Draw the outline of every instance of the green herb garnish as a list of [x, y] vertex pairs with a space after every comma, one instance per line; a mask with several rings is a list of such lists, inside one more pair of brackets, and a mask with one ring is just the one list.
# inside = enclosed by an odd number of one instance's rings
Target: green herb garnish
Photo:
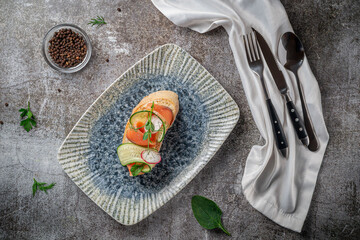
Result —
[[200, 225], [206, 229], [210, 229], [219, 228], [223, 231], [228, 235], [232, 235], [222, 226], [221, 220], [222, 212], [215, 202], [212, 201], [202, 196], [195, 195], [194, 197], [193, 195], [191, 202], [193, 213], [196, 219], [199, 223]]
[[136, 176], [141, 172], [145, 165], [144, 163], [143, 163], [139, 165], [135, 164], [132, 166], [130, 170], [133, 176]]
[[87, 24], [91, 24], [92, 26], [96, 25], [100, 26], [104, 24], [108, 24], [104, 21], [104, 17], [97, 16], [97, 18], [90, 19], [92, 20]]
[[148, 140], [148, 149], [151, 141], [152, 133], [155, 129], [155, 128], [152, 122], [151, 123], [151, 119], [154, 107], [154, 101], [152, 104], [150, 113], [148, 115], [148, 119], [144, 127], [146, 131], [143, 136], [143, 140]]
[[19, 110], [21, 118], [26, 117], [24, 116], [28, 117], [26, 119], [21, 121], [20, 126], [23, 126], [26, 131], [29, 132], [32, 128], [32, 126], [36, 127], [36, 120], [33, 114], [30, 109], [30, 104], [28, 101], [28, 108], [26, 109], [22, 108]]
[[[153, 132], [155, 131], [155, 128], [152, 122], [151, 123], [151, 118], [153, 114], [154, 106], [154, 102], [153, 102], [151, 107], [151, 111], [148, 114], [148, 118], [146, 123], [144, 126], [144, 127], [146, 131], [143, 136], [143, 140], [148, 140], [148, 150], [150, 145], [152, 133]], [[143, 162], [142, 164], [136, 165], [138, 164], [133, 165], [130, 170], [133, 176], [136, 176], [141, 172], [145, 165]], [[136, 130], [138, 129], [133, 128]]]
[[32, 187], [33, 195], [34, 197], [38, 189], [41, 191], [44, 191], [47, 195], [47, 190], [52, 189], [55, 184], [56, 183], [51, 183], [50, 185], [46, 186], [44, 186], [48, 183], [38, 182], [36, 181], [34, 177], [34, 183]]

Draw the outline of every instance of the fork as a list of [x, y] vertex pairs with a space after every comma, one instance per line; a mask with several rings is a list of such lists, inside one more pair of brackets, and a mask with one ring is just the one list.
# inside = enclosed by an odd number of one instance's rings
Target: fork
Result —
[[286, 137], [284, 133], [283, 128], [268, 93], [266, 85], [264, 79], [263, 75], [264, 65], [261, 56], [261, 52], [254, 32], [252, 32], [243, 37], [245, 49], [246, 54], [249, 66], [254, 73], [260, 78], [261, 84], [265, 95], [267, 107], [270, 116], [273, 132], [276, 142], [277, 147], [283, 156], [287, 159], [288, 151], [288, 145]]

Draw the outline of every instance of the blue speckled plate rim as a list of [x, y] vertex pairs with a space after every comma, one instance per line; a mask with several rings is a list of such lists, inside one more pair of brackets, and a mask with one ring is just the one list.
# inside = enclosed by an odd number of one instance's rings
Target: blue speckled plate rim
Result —
[[[232, 126], [230, 130], [224, 137], [221, 144], [216, 147], [215, 150], [208, 159], [205, 164], [199, 165], [195, 170], [193, 174], [184, 180], [185, 185], [177, 191], [165, 201], [157, 207], [150, 213], [141, 219], [137, 222], [131, 224], [127, 224], [118, 220], [103, 207], [101, 206], [92, 198], [85, 192], [83, 188], [78, 185], [64, 168], [64, 171], [80, 190], [99, 207], [106, 213], [119, 223], [125, 225], [133, 225], [143, 220], [155, 212], [166, 203], [168, 202], [193, 180], [197, 175], [208, 163], [217, 152], [226, 140], [237, 124], [240, 116], [240, 111], [238, 105], [228, 92], [223, 87], [220, 82], [216, 80], [208, 70], [190, 54], [182, 48], [175, 44], [169, 43], [164, 45], [163, 45], [156, 48], [152, 51], [139, 60], [130, 67], [103, 91], [81, 116], [69, 133], [61, 145], [58, 151], [58, 156], [64, 145], [72, 134], [74, 130], [78, 125], [81, 121], [98, 101], [98, 100], [102, 98], [105, 93], [111, 88], [135, 67], [143, 61], [149, 56], [154, 54], [162, 48], [173, 47], [182, 51], [188, 56], [202, 67], [207, 74], [217, 82], [224, 91], [225, 95], [233, 102], [236, 109], [232, 109], [236, 112], [237, 117]], [[61, 166], [63, 166], [60, 160], [58, 160]], [[59, 159], [59, 156], [57, 158]]]

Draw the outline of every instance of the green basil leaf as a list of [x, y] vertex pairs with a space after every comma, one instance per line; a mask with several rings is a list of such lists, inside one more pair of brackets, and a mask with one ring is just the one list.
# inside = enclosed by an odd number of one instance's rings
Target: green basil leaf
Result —
[[194, 197], [193, 195], [191, 202], [193, 213], [197, 221], [198, 221], [200, 225], [206, 229], [210, 229], [219, 228], [225, 232], [226, 234], [230, 236], [230, 234], [223, 226], [221, 222], [221, 220], [222, 212], [215, 202], [212, 201], [202, 196], [195, 195]]

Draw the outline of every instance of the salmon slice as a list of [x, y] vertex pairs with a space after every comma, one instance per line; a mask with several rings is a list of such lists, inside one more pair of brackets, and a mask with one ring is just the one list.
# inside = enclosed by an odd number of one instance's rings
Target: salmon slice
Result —
[[[147, 147], [148, 145], [148, 140], [143, 140], [143, 136], [145, 132], [144, 126], [143, 128], [137, 129], [139, 130], [130, 129], [127, 131], [126, 136], [131, 142], [140, 146]], [[156, 144], [157, 137], [157, 133], [152, 133], [152, 135], [150, 139], [149, 147], [154, 147]], [[141, 122], [137, 122], [134, 127], [137, 128], [138, 128], [144, 125], [145, 124]]]
[[[173, 114], [170, 108], [160, 105], [154, 104], [154, 108], [153, 112], [159, 116], [164, 122], [166, 122], [167, 127], [170, 127], [174, 119], [173, 118]], [[146, 106], [146, 110], [151, 110], [151, 107], [152, 103], [150, 103]]]

